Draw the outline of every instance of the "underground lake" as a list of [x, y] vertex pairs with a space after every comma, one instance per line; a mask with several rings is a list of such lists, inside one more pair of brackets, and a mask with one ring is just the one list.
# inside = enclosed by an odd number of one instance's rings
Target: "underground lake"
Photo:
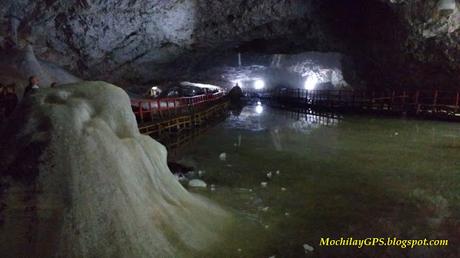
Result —
[[321, 238], [340, 239], [390, 238], [405, 239], [447, 239], [452, 242], [457, 241], [459, 220], [458, 189], [460, 174], [457, 154], [460, 147], [459, 128], [455, 123], [384, 117], [301, 113], [277, 109], [261, 105], [245, 106], [240, 114], [232, 114], [225, 120], [194, 139], [192, 143], [180, 148], [174, 152], [175, 158], [181, 163], [195, 168], [195, 177], [200, 178], [209, 185], [206, 189], [191, 190], [210, 198], [232, 212], [238, 221], [237, 225], [226, 238], [225, 244], [209, 257], [302, 257], [310, 253], [311, 257], [403, 257], [455, 257], [458, 251], [456, 246], [402, 248], [397, 246], [374, 248], [353, 246], [337, 247], [320, 246]]

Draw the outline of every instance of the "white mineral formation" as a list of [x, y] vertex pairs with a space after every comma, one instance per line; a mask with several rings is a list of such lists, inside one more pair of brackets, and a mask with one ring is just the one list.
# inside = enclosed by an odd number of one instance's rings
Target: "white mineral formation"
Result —
[[64, 69], [52, 63], [41, 60], [37, 58], [31, 45], [13, 51], [9, 54], [0, 58], [0, 82], [5, 85], [11, 84], [15, 84], [15, 90], [19, 99], [22, 99], [24, 89], [27, 84], [27, 80], [29, 76], [34, 75], [38, 77], [40, 81], [39, 84], [40, 88], [48, 88], [52, 82], [56, 82], [58, 85], [81, 82], [81, 80]]
[[307, 244], [304, 244], [303, 246], [305, 253], [313, 252], [314, 250], [315, 249], [311, 246]]
[[18, 61], [19, 63], [19, 70], [26, 78], [31, 75], [39, 76], [40, 82], [41, 87], [48, 87], [53, 82], [57, 82], [60, 84], [81, 81], [79, 79], [58, 66], [51, 63], [42, 61], [37, 59], [35, 55], [34, 51], [31, 45], [28, 45], [22, 52], [21, 56]]
[[206, 200], [185, 190], [167, 168], [165, 147], [151, 138], [140, 134], [126, 93], [118, 87], [102, 82], [85, 82], [54, 89], [41, 89], [24, 99], [16, 111], [8, 127], [3, 129], [0, 145], [0, 182], [2, 190], [0, 196], [2, 225], [0, 229], [0, 257], [191, 257], [198, 251], [205, 251], [213, 244], [218, 244], [220, 232], [229, 217], [223, 210]]
[[454, 0], [440, 0], [438, 3], [438, 10], [443, 10], [454, 11], [456, 8], [456, 1]]
[[198, 188], [206, 188], [207, 186], [207, 185], [203, 180], [197, 179], [194, 179], [190, 180], [188, 185], [191, 187]]

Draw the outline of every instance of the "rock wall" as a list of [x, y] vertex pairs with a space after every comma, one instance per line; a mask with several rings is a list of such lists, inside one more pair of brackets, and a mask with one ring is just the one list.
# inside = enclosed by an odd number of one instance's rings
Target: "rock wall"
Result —
[[[19, 18], [21, 22], [19, 34], [30, 41], [34, 42], [38, 55], [48, 60], [56, 62], [84, 77], [108, 78], [115, 72], [131, 77], [142, 76], [153, 67], [172, 61], [180, 55], [198, 49], [219, 46], [224, 43], [229, 44], [242, 38], [269, 37], [277, 36], [286, 31], [283, 18], [291, 20], [303, 15], [305, 9], [301, 0], [289, 1], [238, 1], [178, 0], [170, 1], [122, 0], [115, 3], [111, 1], [90, 1], [84, 0], [62, 1], [8, 1], [0, 3], [0, 15], [4, 17], [14, 16]], [[278, 24], [275, 32], [269, 25], [273, 23]], [[1, 34], [7, 35], [7, 30]]]
[[404, 53], [411, 58], [412, 62], [407, 63], [407, 68], [405, 72], [419, 77], [419, 81], [425, 81], [432, 85], [426, 86], [438, 87], [449, 86], [458, 90], [458, 83], [460, 79], [460, 46], [460, 2], [457, 0], [429, 0], [423, 1], [405, 0], [403, 1], [391, 1], [398, 14], [402, 19], [408, 34], [405, 44]]
[[14, 84], [16, 93], [21, 100], [25, 88], [28, 84], [28, 78], [31, 76], [37, 76], [40, 80], [40, 87], [45, 88], [50, 87], [51, 83], [64, 84], [80, 82], [82, 80], [55, 64], [37, 58], [33, 50], [32, 46], [28, 45], [21, 49], [17, 48], [1, 51], [0, 52], [1, 59], [0, 60], [0, 83], [7, 85]]
[[[98, 78], [129, 85], [163, 79], [173, 79], [179, 76], [191, 77], [189, 67], [202, 62], [210, 55], [219, 59], [222, 53], [252, 52], [264, 54], [289, 54], [310, 51], [340, 52], [352, 57], [361, 78], [367, 81], [369, 87], [431, 87], [435, 85], [454, 88], [459, 78], [459, 23], [458, 0], [351, 0], [342, 1], [330, 0], [238, 0], [234, 1], [218, 0], [176, 0], [172, 1], [148, 0], [91, 1], [87, 0], [62, 1], [58, 0], [39, 1], [21, 0], [8, 0], [0, 2], [0, 15], [8, 25], [0, 30], [0, 36], [16, 36], [11, 32], [19, 19], [18, 33], [19, 41], [26, 40], [34, 42], [35, 51], [40, 58], [57, 63], [84, 78]], [[445, 10], [442, 6], [456, 6], [456, 10]]]
[[185, 257], [199, 254], [217, 242], [228, 216], [223, 210], [208, 201], [186, 191], [176, 180], [167, 167], [165, 147], [149, 137], [140, 135], [126, 93], [118, 87], [100, 82], [86, 82], [78, 84], [64, 85], [54, 89], [41, 89], [23, 100], [16, 110], [7, 127], [2, 130], [0, 146], [0, 184], [1, 188], [0, 231], [0, 256], [7, 257]]

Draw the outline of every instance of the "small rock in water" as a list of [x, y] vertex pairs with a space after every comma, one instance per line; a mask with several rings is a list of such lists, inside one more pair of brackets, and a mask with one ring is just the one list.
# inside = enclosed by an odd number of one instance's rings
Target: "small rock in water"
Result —
[[276, 172], [277, 175], [280, 175], [280, 171], [278, 169]]
[[261, 186], [264, 187], [266, 187], [268, 183], [266, 182], [261, 182]]
[[267, 174], [267, 178], [269, 178], [269, 180], [272, 176], [272, 172], [268, 172]]
[[270, 258], [276, 258], [276, 256], [274, 255], [272, 256], [268, 257]]
[[289, 212], [285, 212], [285, 216], [290, 216], [290, 213]]
[[193, 179], [189, 181], [188, 185], [191, 187], [202, 188], [206, 188], [207, 186], [207, 185], [203, 180], [197, 179]]
[[314, 251], [314, 248], [311, 246], [307, 244], [304, 244], [303, 247], [305, 251], [305, 253], [312, 252]]
[[222, 161], [225, 161], [227, 156], [226, 153], [222, 153], [219, 155], [219, 159]]
[[264, 228], [267, 229], [269, 228], [269, 225], [265, 225]]
[[200, 170], [199, 169], [198, 174], [200, 177], [205, 174], [205, 171]]
[[397, 136], [400, 134], [397, 132], [395, 132], [394, 135]]
[[267, 212], [269, 208], [270, 207], [266, 207], [262, 208], [262, 211]]
[[286, 191], [286, 189], [287, 188], [281, 187], [281, 191]]
[[242, 252], [242, 249], [240, 248], [237, 249], [238, 252]]
[[251, 192], [254, 190], [250, 189], [247, 191]]

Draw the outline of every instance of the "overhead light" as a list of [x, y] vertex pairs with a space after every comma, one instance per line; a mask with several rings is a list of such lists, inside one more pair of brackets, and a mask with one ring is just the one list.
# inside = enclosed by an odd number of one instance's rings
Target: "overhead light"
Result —
[[261, 105], [257, 105], [255, 108], [256, 113], [258, 114], [262, 114], [264, 109], [263, 110], [263, 106]]
[[315, 75], [311, 75], [305, 80], [304, 87], [307, 90], [313, 90], [316, 86], [318, 82], [318, 80], [316, 76]]
[[254, 84], [254, 88], [257, 90], [263, 89], [265, 86], [265, 82], [263, 80], [259, 79], [257, 80], [255, 80]]

